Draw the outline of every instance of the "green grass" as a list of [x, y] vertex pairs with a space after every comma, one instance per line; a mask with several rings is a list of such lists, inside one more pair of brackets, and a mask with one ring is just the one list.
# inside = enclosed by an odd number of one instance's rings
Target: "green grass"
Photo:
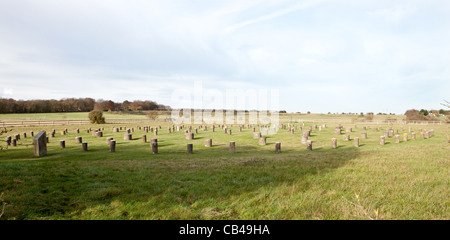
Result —
[[[67, 113], [31, 113], [9, 114], [0, 114], [0, 120], [88, 120], [88, 112], [69, 112]], [[289, 121], [292, 116], [292, 121], [301, 120], [327, 120], [331, 119], [336, 120], [352, 120], [350, 119], [364, 120], [364, 118], [357, 115], [328, 114], [313, 114], [281, 113], [279, 115], [281, 120], [285, 121]], [[148, 120], [145, 111], [140, 113], [138, 112], [131, 112], [127, 114], [126, 112], [104, 112], [104, 117], [107, 119], [135, 119]], [[402, 120], [406, 117], [402, 115], [374, 115], [373, 120], [380, 120], [393, 119]], [[162, 114], [159, 118], [161, 119], [170, 117], [170, 112]]]
[[[145, 132], [136, 129], [137, 124], [126, 125], [135, 128], [132, 141], [123, 141], [124, 131], [113, 133], [110, 125], [94, 125], [14, 128], [7, 136], [25, 132], [56, 129], [56, 138], [50, 138], [47, 156], [41, 158], [33, 157], [32, 138], [20, 139], [18, 146], [0, 152], [0, 202], [6, 204], [1, 219], [450, 219], [449, 169], [450, 165], [449, 145], [445, 134], [449, 132], [449, 125], [412, 125], [416, 133], [419, 128], [434, 129], [436, 134], [432, 138], [412, 140], [395, 144], [391, 137], [383, 147], [377, 143], [383, 131], [366, 130], [369, 139], [360, 139], [361, 148], [353, 147], [353, 141], [345, 142], [333, 133], [335, 124], [330, 124], [322, 131], [314, 131], [311, 137], [314, 151], [306, 151], [306, 147], [300, 143], [301, 132], [297, 130], [294, 135], [282, 129], [277, 135], [267, 137], [267, 146], [259, 146], [258, 141], [252, 138], [251, 129], [245, 129], [240, 134], [236, 126], [232, 128], [233, 135], [227, 135], [218, 127], [215, 132], [199, 130], [194, 140], [185, 140], [183, 131], [167, 134], [168, 123], [160, 122], [150, 126], [163, 125], [157, 137], [147, 132], [147, 139], [158, 138], [159, 154], [153, 155], [149, 143], [143, 143], [140, 138]], [[104, 137], [98, 138], [84, 132], [88, 128], [105, 127]], [[105, 137], [112, 137], [117, 140], [116, 153], [110, 153]], [[80, 136], [89, 144], [89, 151], [83, 153], [80, 144], [75, 143], [75, 136]], [[355, 128], [354, 124], [342, 123], [344, 127], [353, 127], [352, 139], [363, 132], [361, 126]], [[228, 150], [229, 141], [236, 141], [236, 154], [230, 154]], [[186, 143], [194, 143], [194, 155], [186, 154]], [[204, 139], [213, 138], [213, 148], [203, 147]], [[339, 148], [331, 149], [331, 137], [337, 137]], [[274, 144], [281, 141], [282, 153], [274, 153]], [[66, 139], [66, 149], [60, 149], [58, 142]], [[61, 136], [60, 131], [68, 127], [69, 135]], [[78, 135], [73, 130], [78, 127], [82, 132]], [[409, 127], [404, 126], [405, 133]]]

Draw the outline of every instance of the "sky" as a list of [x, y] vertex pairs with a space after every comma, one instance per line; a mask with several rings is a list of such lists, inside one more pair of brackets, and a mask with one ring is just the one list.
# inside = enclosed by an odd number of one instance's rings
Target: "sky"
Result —
[[152, 100], [165, 105], [184, 107], [174, 95], [177, 89], [194, 92], [194, 86], [200, 82], [203, 88], [225, 93], [226, 89], [278, 90], [278, 108], [291, 112], [372, 112], [403, 113], [409, 109], [441, 109], [445, 99], [450, 101], [450, 1], [446, 0], [294, 0], [229, 0], [225, 1], [207, 0], [177, 1], [111, 0], [53, 0], [0, 0], [0, 98], [31, 99], [91, 98], [117, 101]]

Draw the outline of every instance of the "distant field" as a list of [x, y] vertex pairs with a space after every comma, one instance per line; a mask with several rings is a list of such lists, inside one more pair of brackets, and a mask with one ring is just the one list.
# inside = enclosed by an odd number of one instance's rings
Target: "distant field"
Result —
[[[314, 130], [310, 138], [313, 142], [313, 151], [306, 151], [306, 146], [300, 143], [301, 133], [297, 129], [293, 135], [286, 130], [280, 130], [277, 135], [268, 136], [266, 146], [258, 146], [258, 140], [252, 138], [252, 130], [247, 128], [240, 132], [236, 124], [232, 128], [232, 136], [224, 134], [222, 128], [216, 128], [216, 132], [200, 130], [193, 140], [186, 140], [183, 131], [168, 133], [169, 122], [149, 122], [152, 127], [162, 125], [157, 136], [137, 129], [138, 124], [125, 124], [129, 128], [135, 128], [132, 141], [123, 140], [124, 131], [113, 133], [111, 124], [96, 125], [34, 127], [19, 127], [3, 136], [34, 132], [56, 130], [56, 137], [49, 139], [48, 155], [41, 158], [33, 157], [32, 137], [22, 138], [16, 146], [0, 151], [0, 208], [4, 203], [4, 211], [0, 219], [450, 219], [450, 149], [446, 134], [450, 132], [449, 125], [410, 125], [417, 134], [420, 128], [435, 131], [435, 136], [428, 139], [420, 139], [397, 143], [391, 137], [383, 147], [379, 143], [379, 137], [389, 125], [376, 125], [384, 129], [377, 132], [372, 128], [364, 131], [361, 124], [343, 123], [343, 127], [353, 127], [350, 142], [342, 141], [342, 135], [333, 134], [335, 124], [329, 124], [322, 131]], [[149, 144], [141, 141], [142, 134], [147, 134], [147, 139], [158, 138], [159, 154], [153, 155]], [[104, 127], [104, 137], [98, 138], [84, 130], [88, 128]], [[112, 137], [117, 140], [116, 153], [110, 153], [105, 137]], [[363, 132], [367, 132], [369, 139], [360, 139], [360, 148], [353, 147], [353, 139]], [[85, 153], [75, 141], [75, 136], [81, 136], [90, 149]], [[392, 125], [400, 134], [408, 133], [408, 125]], [[236, 141], [236, 154], [229, 154], [229, 141]], [[188, 155], [186, 151], [186, 143], [194, 143], [194, 154]], [[281, 154], [274, 153], [274, 142], [281, 142]], [[338, 149], [331, 149], [331, 140], [335, 136], [338, 140]], [[204, 141], [209, 138], [213, 139], [213, 148], [204, 147]], [[84, 113], [67, 113], [67, 117], [82, 117]], [[66, 140], [66, 149], [59, 149], [59, 140]], [[47, 117], [61, 117], [65, 114], [43, 114]], [[59, 132], [67, 127], [70, 133], [63, 135]], [[339, 119], [348, 120], [353, 116], [339, 116]], [[291, 115], [285, 114], [281, 119], [289, 119]], [[303, 129], [307, 129], [312, 124], [306, 123]], [[298, 119], [312, 116], [298, 115]], [[324, 116], [316, 115], [313, 119], [320, 119]], [[80, 127], [80, 135], [73, 131]]]
[[[87, 120], [89, 112], [71, 112], [69, 113], [34, 113], [26, 114], [28, 113], [14, 114], [0, 114], [0, 120]], [[292, 121], [301, 120], [331, 120], [364, 120], [365, 118], [358, 115], [329, 114], [309, 114], [287, 113], [278, 114], [283, 121], [290, 121], [292, 117]], [[140, 114], [136, 114], [116, 113], [104, 112], [104, 117], [107, 119], [137, 119], [148, 120], [147, 115], [146, 117], [145, 112]], [[405, 119], [405, 115], [374, 115], [373, 120], [379, 120], [394, 119], [401, 120]], [[170, 118], [170, 112], [166, 112], [160, 115], [158, 119]]]

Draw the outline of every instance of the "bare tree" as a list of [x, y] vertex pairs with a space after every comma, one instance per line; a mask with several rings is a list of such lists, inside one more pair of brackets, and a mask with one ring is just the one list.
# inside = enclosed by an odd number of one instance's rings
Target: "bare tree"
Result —
[[450, 108], [450, 102], [446, 100], [445, 101], [444, 99], [445, 103], [441, 103], [441, 105], [446, 106], [444, 107]]
[[155, 110], [151, 110], [147, 112], [147, 117], [152, 120], [156, 120], [160, 114], [159, 111]]

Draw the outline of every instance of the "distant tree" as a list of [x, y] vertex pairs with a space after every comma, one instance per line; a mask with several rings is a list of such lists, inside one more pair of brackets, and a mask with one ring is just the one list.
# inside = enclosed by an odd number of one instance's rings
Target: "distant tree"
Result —
[[110, 111], [114, 109], [115, 107], [115, 106], [114, 102], [110, 100], [107, 100], [103, 102], [102, 107], [103, 110]]
[[427, 120], [429, 119], [418, 111], [414, 109], [410, 109], [412, 110], [408, 110], [405, 112], [406, 118], [406, 120]]
[[125, 100], [121, 105], [123, 109], [124, 110], [128, 110], [130, 106], [130, 102], [127, 100]]
[[133, 103], [134, 110], [166, 110], [171, 108], [169, 107], [149, 100], [143, 101], [134, 101], [131, 105], [127, 100], [122, 103], [116, 103], [110, 100], [99, 99], [96, 101], [91, 98], [82, 98], [78, 99], [74, 98], [70, 98], [58, 100], [50, 99], [52, 100], [19, 100], [0, 98], [0, 113], [43, 113], [66, 112], [88, 112], [95, 109], [95, 110], [108, 111], [123, 109], [128, 110]]
[[151, 110], [147, 112], [147, 117], [152, 120], [156, 120], [160, 114], [159, 111], [155, 110]]
[[139, 101], [133, 101], [130, 105], [130, 109], [131, 109], [135, 111], [139, 109], [139, 110], [142, 109], [140, 104]]
[[422, 109], [418, 112], [421, 114], [425, 116], [426, 116], [430, 113], [426, 110], [424, 109]]
[[104, 124], [105, 122], [105, 118], [103, 116], [103, 112], [99, 110], [92, 110], [89, 114], [89, 118], [91, 123], [98, 124]]

